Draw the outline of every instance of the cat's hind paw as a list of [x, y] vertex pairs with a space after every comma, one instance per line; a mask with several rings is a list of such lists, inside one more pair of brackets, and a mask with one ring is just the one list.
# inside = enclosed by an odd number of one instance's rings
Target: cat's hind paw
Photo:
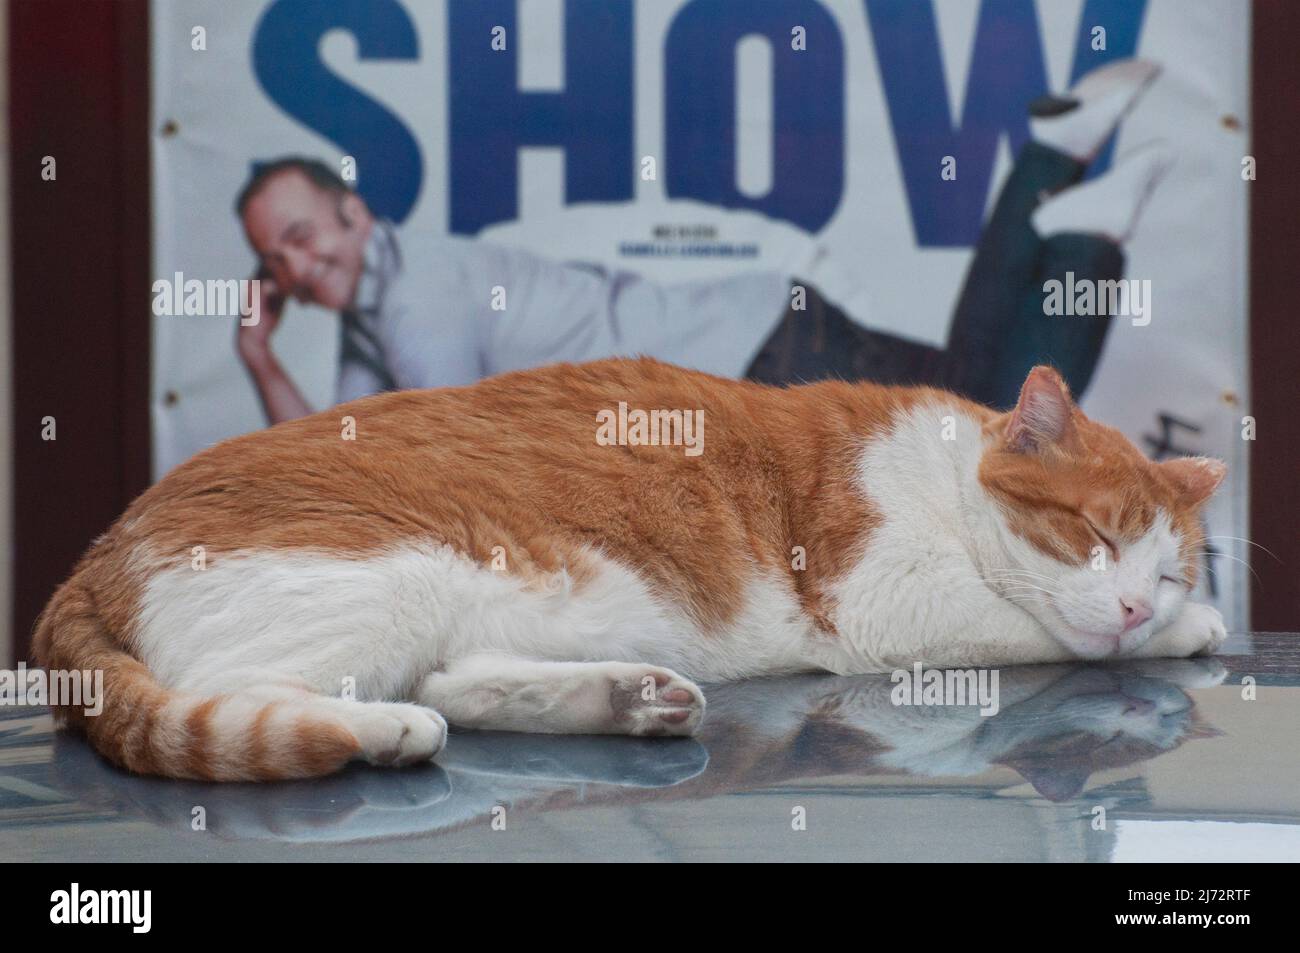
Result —
[[695, 733], [703, 719], [705, 704], [703, 693], [696, 684], [668, 669], [628, 664], [619, 666], [620, 671], [612, 676], [609, 699], [616, 725], [629, 735], [670, 735], [687, 736]]

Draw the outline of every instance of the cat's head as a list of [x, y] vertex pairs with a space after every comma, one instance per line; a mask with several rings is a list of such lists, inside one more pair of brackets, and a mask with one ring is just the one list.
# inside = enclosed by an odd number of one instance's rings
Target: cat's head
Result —
[[1027, 610], [1072, 652], [1086, 659], [1131, 653], [1176, 616], [1196, 582], [1203, 538], [1200, 510], [1223, 479], [1227, 468], [1220, 461], [1204, 458], [1179, 458], [1157, 463], [1149, 460], [1119, 432], [1087, 418], [1074, 404], [1061, 377], [1049, 367], [1035, 367], [1025, 381], [1016, 408], [989, 421], [984, 428], [987, 445], [979, 467], [979, 481], [997, 507], [998, 544], [982, 556], [987, 578], [1000, 594]]

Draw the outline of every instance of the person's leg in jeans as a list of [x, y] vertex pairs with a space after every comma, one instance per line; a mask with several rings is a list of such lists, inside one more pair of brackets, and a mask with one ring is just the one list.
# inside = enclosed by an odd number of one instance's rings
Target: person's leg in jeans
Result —
[[854, 324], [810, 290], [806, 312], [790, 310], [746, 376], [768, 383], [808, 381], [825, 378], [864, 379], [883, 384], [926, 384], [946, 387], [978, 400], [988, 399], [1004, 341], [1017, 333], [1025, 291], [1037, 286], [1042, 244], [1030, 221], [1044, 193], [1056, 193], [1080, 181], [1087, 167], [1080, 161], [1032, 141], [1024, 147], [999, 196], [993, 212], [980, 237], [959, 301], [946, 349], [938, 349]]
[[936, 384], [942, 375], [943, 352], [932, 347], [865, 328], [852, 321], [841, 310], [825, 300], [814, 287], [797, 279], [794, 283], [804, 288], [805, 308], [799, 311], [788, 305], [782, 320], [749, 367], [745, 377], [759, 382], [778, 385], [803, 383], [826, 379], [865, 380], [883, 384]]
[[[1060, 260], [1061, 252], [1091, 252], [1093, 248], [1068, 242], [1054, 250], [1055, 261], [1046, 262], [1042, 236], [1047, 234], [1033, 219], [1060, 194], [1072, 192], [1127, 112], [1160, 71], [1154, 63], [1128, 59], [1099, 68], [1082, 78], [1066, 97], [1045, 96], [1031, 105], [1030, 129], [1033, 139], [1024, 147], [980, 239], [956, 307], [946, 349], [947, 387], [979, 401], [1005, 407], [1008, 382], [1019, 369], [1030, 342], [1051, 346], [1051, 352], [1066, 356], [1068, 343], [1079, 351], [1068, 360], [1091, 376], [1093, 365], [1084, 366], [1084, 354], [1100, 355], [1108, 323], [1083, 322], [1058, 341], [1052, 335], [1060, 326], [1043, 326], [1026, 301], [1037, 295], [1041, 305], [1041, 283], [1060, 269], [1078, 274], [1095, 269], [1090, 259]], [[1083, 382], [1070, 379], [1071, 387], [1081, 387]]]
[[[1027, 342], [1040, 341], [1046, 328], [1041, 327], [1044, 242], [1030, 220], [1045, 196], [1058, 193], [1079, 182], [1087, 169], [1082, 162], [1033, 141], [1023, 148], [979, 240], [960, 296], [945, 350], [857, 325], [808, 286], [806, 311], [789, 309], [747, 373], [748, 378], [777, 385], [829, 378], [870, 381], [883, 384], [915, 384], [943, 386], [981, 402], [996, 404], [1003, 394], [1006, 375], [1004, 350], [1018, 340], [1016, 366]], [[1069, 241], [1060, 247], [1050, 267], [1072, 268], [1078, 274], [1093, 271], [1086, 259], [1074, 262], [1059, 255], [1079, 247]], [[1084, 350], [1100, 352], [1101, 339], [1083, 341]], [[1088, 326], [1090, 333], [1104, 335], [1105, 327]]]
[[[1034, 139], [1023, 148], [979, 240], [956, 309], [946, 348], [941, 350], [857, 325], [810, 290], [807, 312], [788, 311], [746, 375], [767, 383], [790, 383], [830, 377], [945, 386], [985, 403], [999, 400], [1004, 389], [1003, 353], [1009, 341], [1017, 341], [1013, 364], [1020, 365], [1027, 341], [1037, 341], [1065, 354], [1064, 342], [1043, 333], [1062, 329], [1040, 326], [1041, 296], [1037, 300], [1037, 315], [1026, 302], [1042, 288], [1044, 268], [1073, 267], [1078, 275], [1096, 270], [1088, 259], [1060, 261], [1059, 256], [1079, 248], [1067, 242], [1056, 251], [1053, 262], [1045, 264], [1043, 239], [1030, 221], [1044, 201], [1076, 184], [1124, 115], [1158, 72], [1156, 65], [1135, 60], [1105, 66], [1085, 76], [1066, 97], [1045, 97], [1034, 104], [1031, 125]], [[1106, 327], [1093, 325], [1065, 335], [1078, 354], [1071, 362], [1082, 367], [1088, 354], [1099, 354]], [[1035, 325], [1028, 336], [1024, 331], [1028, 320]]]
[[1024, 336], [1022, 303], [1028, 291], [1041, 288], [1042, 240], [1031, 224], [1031, 216], [1046, 195], [1057, 193], [1079, 182], [1087, 169], [1083, 162], [1033, 141], [1025, 144], [999, 196], [993, 212], [980, 237], [955, 309], [947, 343], [943, 386], [983, 403], [994, 403], [1005, 348], [1010, 340]]
[[1055, 315], [1046, 313], [1044, 283], [1056, 279], [1066, 288], [1071, 276], [1076, 285], [1081, 281], [1099, 282], [1123, 278], [1125, 258], [1119, 245], [1105, 236], [1068, 232], [1047, 238], [1042, 244], [1040, 266], [1033, 286], [1026, 289], [1018, 305], [1014, 328], [1000, 347], [998, 363], [983, 383], [981, 398], [993, 407], [1004, 408], [1015, 406], [1023, 382], [1034, 365], [1050, 364], [1061, 373], [1074, 395], [1081, 395], [1090, 382], [1102, 351], [1112, 317], [1105, 315]]
[[1031, 216], [1031, 226], [1040, 243], [1037, 273], [1022, 287], [1013, 324], [1001, 341], [996, 364], [980, 379], [979, 399], [994, 406], [1008, 407], [1015, 403], [1021, 383], [1034, 364], [1052, 363], [1062, 374], [1076, 399], [1088, 388], [1115, 316], [1048, 313], [1046, 288], [1049, 281], [1059, 282], [1065, 294], [1090, 282], [1099, 311], [1106, 305], [1102, 282], [1122, 281], [1125, 271], [1124, 244], [1129, 240], [1152, 192], [1172, 165], [1172, 154], [1156, 142], [1127, 153], [1108, 175], [1061, 193], [1041, 205]]
[[[1060, 192], [1081, 180], [1087, 166], [1063, 153], [1031, 141], [1024, 147], [1000, 193], [993, 212], [980, 237], [955, 312], [947, 347], [940, 349], [857, 325], [807, 285], [807, 309], [799, 312], [790, 307], [745, 376], [761, 382], [777, 384], [806, 382], [821, 379], [867, 380], [882, 384], [915, 384], [941, 386], [981, 402], [992, 403], [1001, 392], [1004, 349], [1014, 340], [1027, 341], [1026, 325], [1038, 325], [1026, 303], [1036, 292], [1040, 318], [1044, 242], [1030, 221], [1045, 196]], [[1082, 261], [1075, 273], [1086, 270]]]

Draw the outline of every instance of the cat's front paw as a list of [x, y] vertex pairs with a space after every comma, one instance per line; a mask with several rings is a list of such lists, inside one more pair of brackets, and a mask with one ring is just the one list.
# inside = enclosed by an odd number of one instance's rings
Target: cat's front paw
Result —
[[631, 735], [693, 735], [701, 723], [705, 706], [703, 694], [696, 684], [668, 669], [620, 663], [618, 673], [612, 678], [609, 699], [615, 723], [620, 729]]
[[1214, 654], [1224, 642], [1227, 634], [1221, 613], [1212, 606], [1194, 603], [1186, 603], [1176, 618], [1166, 627], [1153, 635], [1134, 655], [1140, 657], [1186, 658], [1193, 656]]

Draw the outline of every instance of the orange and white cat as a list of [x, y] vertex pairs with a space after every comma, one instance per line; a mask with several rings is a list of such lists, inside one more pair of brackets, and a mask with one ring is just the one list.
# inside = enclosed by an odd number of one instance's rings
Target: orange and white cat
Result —
[[[58, 712], [115, 763], [142, 773], [202, 779], [270, 779], [324, 775], [355, 759], [398, 766], [434, 757], [445, 743], [446, 720], [464, 727], [566, 733], [690, 734], [702, 720], [705, 699], [695, 683], [804, 671], [869, 674], [912, 665], [979, 667], [1117, 656], [1187, 656], [1215, 651], [1226, 634], [1216, 609], [1188, 602], [1202, 541], [1198, 511], [1224, 477], [1223, 464], [1200, 458], [1151, 463], [1119, 433], [1084, 417], [1054, 370], [1034, 368], [1013, 411], [1001, 414], [942, 391], [833, 381], [783, 389], [717, 378], [647, 360], [614, 360], [505, 374], [466, 388], [386, 393], [221, 443], [195, 456], [145, 492], [89, 551], [38, 620], [34, 651], [48, 669], [103, 671], [105, 707], [97, 718], [69, 706]], [[598, 439], [598, 429], [628, 407], [694, 413], [698, 453], [674, 440]]]

